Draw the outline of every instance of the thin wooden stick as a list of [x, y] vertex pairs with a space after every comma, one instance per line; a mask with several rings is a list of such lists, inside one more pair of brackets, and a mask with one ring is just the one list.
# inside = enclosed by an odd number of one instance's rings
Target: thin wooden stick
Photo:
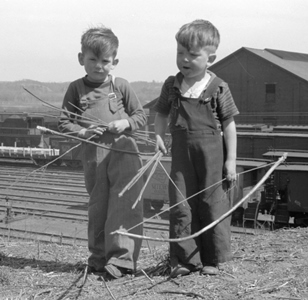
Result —
[[101, 278], [106, 288], [113, 300], [117, 300], [116, 299], [110, 289], [105, 280], [103, 276]]
[[38, 126], [37, 125], [37, 129], [41, 130], [41, 131], [64, 137], [77, 140], [82, 142], [86, 143], [102, 148], [120, 152], [133, 154], [138, 155], [141, 153], [127, 150], [125, 150], [115, 148], [111, 148], [98, 143], [93, 142], [89, 140], [77, 137], [78, 136], [73, 136], [58, 132], [44, 127]]
[[[97, 117], [96, 117], [91, 114], [87, 113], [87, 115], [91, 117], [92, 118], [92, 117], [101, 124], [103, 124], [105, 126], [109, 125], [108, 124]], [[80, 112], [83, 113], [85, 112], [82, 110], [82, 109], [70, 102], [68, 103]], [[92, 120], [94, 119], [90, 119]]]
[[[43, 103], [47, 106], [56, 110], [56, 111], [68, 113], [68, 114], [73, 115], [84, 120], [92, 121], [93, 123], [97, 123], [90, 118], [83, 116], [79, 114], [74, 113], [62, 108], [59, 108], [41, 99], [35, 95], [27, 89], [24, 87], [22, 88], [38, 100]], [[98, 123], [100, 125], [104, 126], [104, 124]]]
[[[83, 123], [95, 125], [105, 127], [105, 125], [100, 122], [95, 121], [90, 118], [67, 110], [68, 109], [58, 108], [49, 104], [42, 104], [47, 107], [52, 108], [60, 112], [63, 112], [67, 114], [75, 116], [75, 118], [71, 118], [67, 116], [63, 117], [66, 120], [70, 120], [75, 121], [82, 120]], [[58, 118], [61, 118], [61, 116], [58, 116]], [[41, 101], [43, 101], [42, 99]]]
[[280, 158], [275, 163], [266, 173], [261, 179], [247, 195], [245, 196], [231, 209], [216, 220], [210, 224], [199, 231], [189, 236], [181, 238], [159, 238], [151, 237], [140, 235], [138, 235], [126, 232], [119, 230], [113, 232], [110, 234], [118, 234], [127, 236], [139, 239], [150, 240], [154, 241], [167, 242], [179, 242], [189, 240], [199, 236], [201, 234], [205, 232], [219, 223], [226, 218], [234, 211], [256, 191], [266, 180], [273, 171], [286, 159], [287, 155], [287, 153], [283, 153], [285, 154]]
[[160, 152], [158, 157], [154, 164], [154, 166], [153, 166], [149, 175], [142, 189], [141, 190], [139, 195], [136, 201], [132, 207], [134, 209], [139, 201], [140, 201], [143, 193], [147, 185], [155, 171], [159, 162], [161, 157], [162, 157], [163, 154]]
[[123, 189], [118, 195], [120, 197], [122, 197], [124, 193], [132, 187], [141, 177], [146, 171], [150, 165], [151, 165], [154, 160], [158, 159], [160, 152], [157, 152], [152, 158], [148, 160], [146, 164], [138, 170], [138, 172], [133, 178]]
[[203, 299], [207, 299], [205, 297], [199, 294], [193, 292], [181, 291], [164, 290], [156, 292], [160, 294], [162, 294], [168, 293], [169, 294], [179, 294], [186, 295], [192, 297], [197, 297], [197, 298], [199, 297]]
[[144, 275], [151, 283], [152, 284], [156, 283], [155, 282], [153, 279], [151, 279], [143, 269], [140, 269], [141, 271]]

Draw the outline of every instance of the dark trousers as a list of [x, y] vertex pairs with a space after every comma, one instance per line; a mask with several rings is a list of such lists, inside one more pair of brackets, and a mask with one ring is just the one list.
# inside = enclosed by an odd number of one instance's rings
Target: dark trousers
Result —
[[[222, 136], [216, 132], [201, 131], [190, 133], [183, 130], [174, 133], [172, 137], [172, 157], [171, 178], [174, 183], [170, 182], [169, 186], [170, 206], [172, 206], [186, 198], [193, 197], [171, 209], [170, 216], [170, 238], [179, 238], [188, 236], [200, 230], [214, 221], [229, 210], [232, 205], [227, 188], [225, 183], [221, 183], [223, 176], [223, 165], [224, 161]], [[175, 266], [180, 263], [194, 269], [198, 269], [205, 265], [216, 265], [231, 259], [230, 242], [230, 225], [231, 217], [228, 217], [211, 229], [194, 239], [177, 243], [170, 242], [170, 250], [171, 266]]]
[[[102, 270], [105, 264], [111, 263], [119, 267], [130, 269], [135, 269], [141, 246], [142, 240], [135, 239], [121, 235], [111, 235], [112, 232], [119, 229], [128, 230], [143, 221], [143, 205], [141, 200], [133, 210], [132, 207], [136, 200], [144, 183], [141, 178], [129, 191], [125, 192], [123, 196], [119, 198], [119, 194], [137, 173], [143, 164], [141, 158], [137, 155], [109, 150], [90, 145], [84, 145], [84, 155], [83, 159], [86, 185], [90, 198], [88, 210], [88, 246], [91, 254], [88, 260], [88, 264], [98, 270]], [[102, 144], [109, 147], [136, 152], [138, 151], [135, 141], [131, 138], [124, 136], [115, 139], [113, 135], [109, 135], [105, 132]], [[144, 227], [140, 225], [129, 231], [129, 232], [141, 235]]]

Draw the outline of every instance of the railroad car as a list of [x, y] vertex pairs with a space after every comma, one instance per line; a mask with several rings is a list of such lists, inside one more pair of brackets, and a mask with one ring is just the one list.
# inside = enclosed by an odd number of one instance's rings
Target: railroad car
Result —
[[44, 126], [53, 130], [55, 121], [46, 121], [44, 117], [33, 114], [25, 113], [2, 113], [0, 116], [0, 145], [4, 146], [27, 147], [34, 147], [47, 148], [49, 147], [49, 143], [42, 144], [43, 138], [41, 131], [37, 129], [37, 126]]

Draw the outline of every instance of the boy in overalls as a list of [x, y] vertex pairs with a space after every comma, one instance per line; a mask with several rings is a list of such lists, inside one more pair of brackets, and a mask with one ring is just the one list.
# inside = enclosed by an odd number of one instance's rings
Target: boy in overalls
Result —
[[[164, 142], [164, 137], [168, 121], [172, 140], [171, 152], [172, 160], [169, 189], [170, 206], [176, 206], [170, 210], [170, 238], [179, 238], [189, 236], [197, 232], [217, 219], [231, 208], [232, 203], [226, 188], [227, 184], [221, 180], [225, 175], [228, 184], [236, 179], [236, 127], [233, 118], [238, 112], [227, 84], [207, 69], [207, 65], [215, 60], [215, 53], [220, 41], [220, 36], [218, 31], [209, 21], [197, 20], [181, 27], [176, 35], [177, 47], [177, 66], [180, 71], [176, 76], [171, 76], [165, 81], [159, 98], [155, 107], [157, 113], [155, 119], [156, 149], [166, 153]], [[211, 229], [194, 239], [170, 244], [171, 277], [188, 274], [194, 271], [200, 270], [202, 274], [215, 275], [219, 273], [218, 264], [231, 259], [230, 244], [230, 216]], [[182, 201], [188, 197], [188, 202]]]
[[[146, 115], [137, 97], [127, 81], [121, 78], [113, 78], [109, 73], [114, 69], [118, 62], [116, 58], [118, 47], [118, 39], [110, 29], [102, 27], [88, 29], [82, 36], [81, 40], [82, 50], [78, 55], [80, 65], [84, 66], [87, 75], [71, 83], [68, 88], [63, 101], [63, 108], [66, 112], [62, 113], [59, 124], [60, 131], [74, 134], [85, 139], [95, 136], [93, 141], [100, 144], [103, 148], [83, 142], [82, 147], [82, 157], [86, 188], [90, 196], [88, 208], [88, 246], [91, 254], [87, 261], [90, 272], [101, 272], [106, 271], [114, 278], [119, 278], [125, 273], [134, 271], [141, 246], [141, 241], [119, 235], [109, 235], [114, 231], [119, 229], [126, 230], [143, 221], [143, 208], [141, 200], [133, 210], [132, 207], [138, 196], [143, 184], [140, 180], [120, 198], [118, 195], [137, 173], [142, 163], [135, 140], [124, 132], [130, 133], [146, 124]], [[142, 235], [143, 226], [139, 226], [130, 231]], [[97, 126], [97, 121], [107, 126]], [[79, 114], [79, 119], [70, 113]], [[93, 124], [89, 123], [89, 120], [93, 120]]]

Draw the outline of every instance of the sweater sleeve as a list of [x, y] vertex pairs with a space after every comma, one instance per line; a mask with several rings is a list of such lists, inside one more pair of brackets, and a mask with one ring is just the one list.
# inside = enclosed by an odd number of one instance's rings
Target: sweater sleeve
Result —
[[146, 125], [147, 119], [146, 115], [142, 106], [137, 96], [134, 91], [130, 85], [125, 79], [121, 78], [116, 78], [115, 85], [116, 83], [116, 88], [121, 92], [123, 96], [124, 108], [125, 112], [128, 116], [128, 121], [130, 125], [131, 129], [131, 131], [134, 131]]

